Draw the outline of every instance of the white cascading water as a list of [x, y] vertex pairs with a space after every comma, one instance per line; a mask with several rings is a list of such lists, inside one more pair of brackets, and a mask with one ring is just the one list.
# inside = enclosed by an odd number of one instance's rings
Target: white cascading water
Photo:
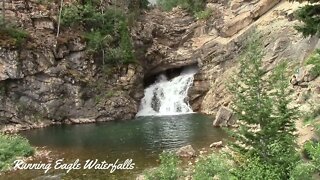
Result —
[[153, 84], [146, 88], [144, 92], [144, 97], [141, 102], [139, 111], [136, 116], [152, 116], [173, 115], [184, 114], [188, 113], [192, 113], [193, 111], [189, 104], [188, 99], [188, 95], [187, 97], [188, 90], [193, 83], [194, 75], [197, 71], [197, 69], [193, 67], [187, 67], [182, 71], [180, 75], [170, 80], [168, 80], [166, 76], [162, 74], [158, 76], [157, 81]]

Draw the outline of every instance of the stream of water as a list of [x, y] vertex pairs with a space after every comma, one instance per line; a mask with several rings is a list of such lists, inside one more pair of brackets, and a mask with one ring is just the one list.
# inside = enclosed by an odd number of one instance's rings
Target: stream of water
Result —
[[181, 73], [180, 75], [169, 80], [167, 78], [164, 74], [159, 75], [156, 82], [145, 89], [144, 93], [144, 97], [141, 101], [140, 109], [137, 116], [155, 116], [174, 115], [192, 113], [192, 109], [188, 101], [188, 89], [192, 86], [193, 82], [194, 75], [198, 70], [194, 67], [186, 67]]

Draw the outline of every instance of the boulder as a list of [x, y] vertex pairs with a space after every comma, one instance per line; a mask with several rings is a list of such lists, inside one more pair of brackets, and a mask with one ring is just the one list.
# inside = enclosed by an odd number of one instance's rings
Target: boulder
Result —
[[233, 112], [232, 110], [224, 106], [221, 106], [219, 110], [213, 123], [214, 126], [225, 126], [229, 124], [230, 123], [228, 123], [231, 118], [232, 118]]
[[219, 142], [215, 142], [211, 144], [210, 143], [210, 148], [214, 148], [212, 147], [217, 148], [221, 148], [223, 145], [222, 141], [217, 141]]
[[178, 149], [176, 153], [178, 155], [176, 156], [190, 158], [196, 156], [196, 152], [195, 151], [191, 145], [186, 145], [188, 146], [184, 146]]
[[[304, 82], [308, 82], [312, 81], [317, 78], [316, 74], [312, 73], [312, 69], [313, 69], [315, 65], [311, 64], [304, 67], [301, 67], [298, 71], [296, 75], [293, 76], [295, 77], [297, 82], [296, 83], [300, 84]], [[291, 83], [295, 82], [293, 81], [293, 79]]]

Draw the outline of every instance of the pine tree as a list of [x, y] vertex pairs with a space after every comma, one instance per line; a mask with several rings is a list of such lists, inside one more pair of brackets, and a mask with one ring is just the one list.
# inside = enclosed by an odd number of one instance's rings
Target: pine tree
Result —
[[[236, 139], [230, 146], [234, 153], [233, 156], [239, 167], [238, 176], [250, 178], [263, 179], [264, 174], [269, 174], [268, 178], [277, 179], [288, 179], [290, 173], [295, 166], [299, 159], [296, 150], [295, 138], [293, 134], [295, 130], [295, 126], [294, 122], [297, 114], [294, 108], [289, 108], [290, 99], [287, 91], [288, 81], [284, 73], [287, 66], [283, 64], [276, 68], [271, 76], [266, 74], [262, 67], [262, 59], [264, 54], [262, 50], [262, 46], [258, 34], [254, 34], [248, 42], [245, 52], [240, 59], [240, 71], [235, 78], [232, 79], [232, 83], [230, 90], [234, 96], [234, 104], [233, 108], [240, 123], [240, 128], [231, 134]], [[259, 176], [255, 176], [255, 170], [261, 171]]]
[[305, 37], [311, 35], [315, 35], [320, 36], [320, 3], [319, 5], [320, 0], [288, 0], [291, 1], [303, 2], [307, 2], [311, 3], [304, 6], [296, 11], [296, 18], [304, 23], [305, 24], [296, 27], [297, 30], [301, 32]]

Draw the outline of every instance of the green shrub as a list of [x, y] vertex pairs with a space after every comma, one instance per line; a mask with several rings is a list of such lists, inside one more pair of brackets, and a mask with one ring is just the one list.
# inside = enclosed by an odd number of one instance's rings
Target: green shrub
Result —
[[226, 159], [214, 154], [212, 154], [207, 157], [202, 158], [196, 163], [195, 168], [195, 172], [193, 176], [194, 180], [211, 180], [214, 176], [219, 177], [220, 180], [228, 180], [235, 179], [235, 178], [230, 172], [231, 165], [230, 167], [230, 165], [226, 163]]
[[312, 175], [314, 171], [314, 165], [311, 163], [299, 162], [295, 168], [293, 170], [290, 175], [290, 180], [310, 180], [312, 179]]
[[[28, 33], [25, 31], [19, 28], [14, 25], [10, 24], [2, 24], [0, 27], [0, 37], [1, 43], [0, 41], [0, 46], [6, 46], [9, 44], [14, 46], [17, 47], [21, 46], [26, 40], [27, 36], [28, 38]], [[6, 44], [1, 44], [4, 43]]]
[[177, 156], [175, 154], [168, 152], [162, 152], [164, 153], [160, 154], [160, 159], [161, 163], [159, 167], [154, 170], [145, 173], [145, 176], [147, 180], [177, 180], [180, 175], [180, 171], [177, 166], [178, 166], [179, 161]]
[[279, 175], [277, 167], [273, 166], [269, 164], [264, 164], [258, 159], [252, 158], [248, 158], [244, 164], [244, 165], [237, 168], [236, 167], [235, 174], [238, 180], [239, 179], [243, 179], [247, 180], [251, 179], [258, 180], [280, 180], [281, 178]]
[[320, 76], [320, 49], [318, 49], [307, 59], [306, 64], [313, 64], [314, 66], [311, 70], [311, 75], [316, 76], [314, 77]]
[[205, 9], [204, 11], [196, 12], [195, 14], [196, 18], [201, 20], [205, 20], [209, 19], [212, 15], [212, 10], [210, 9]]
[[93, 52], [102, 54], [102, 58], [104, 63], [106, 62], [112, 64], [121, 63], [131, 63], [134, 61], [133, 48], [130, 35], [128, 24], [128, 19], [123, 10], [113, 7], [108, 8], [103, 11], [97, 10], [97, 7], [92, 3], [88, 2], [84, 4], [73, 4], [65, 7], [62, 13], [62, 22], [63, 26], [69, 27], [74, 26], [83, 26], [86, 32], [85, 37], [87, 44], [88, 50]]
[[14, 160], [18, 157], [27, 157], [33, 155], [34, 151], [34, 150], [30, 145], [27, 139], [24, 138], [18, 135], [12, 135], [0, 134], [0, 170], [5, 170], [11, 167]]
[[309, 141], [308, 142], [304, 144], [304, 148], [311, 159], [312, 164], [316, 167], [315, 168], [319, 173], [320, 171], [320, 144], [319, 142], [315, 142]]

